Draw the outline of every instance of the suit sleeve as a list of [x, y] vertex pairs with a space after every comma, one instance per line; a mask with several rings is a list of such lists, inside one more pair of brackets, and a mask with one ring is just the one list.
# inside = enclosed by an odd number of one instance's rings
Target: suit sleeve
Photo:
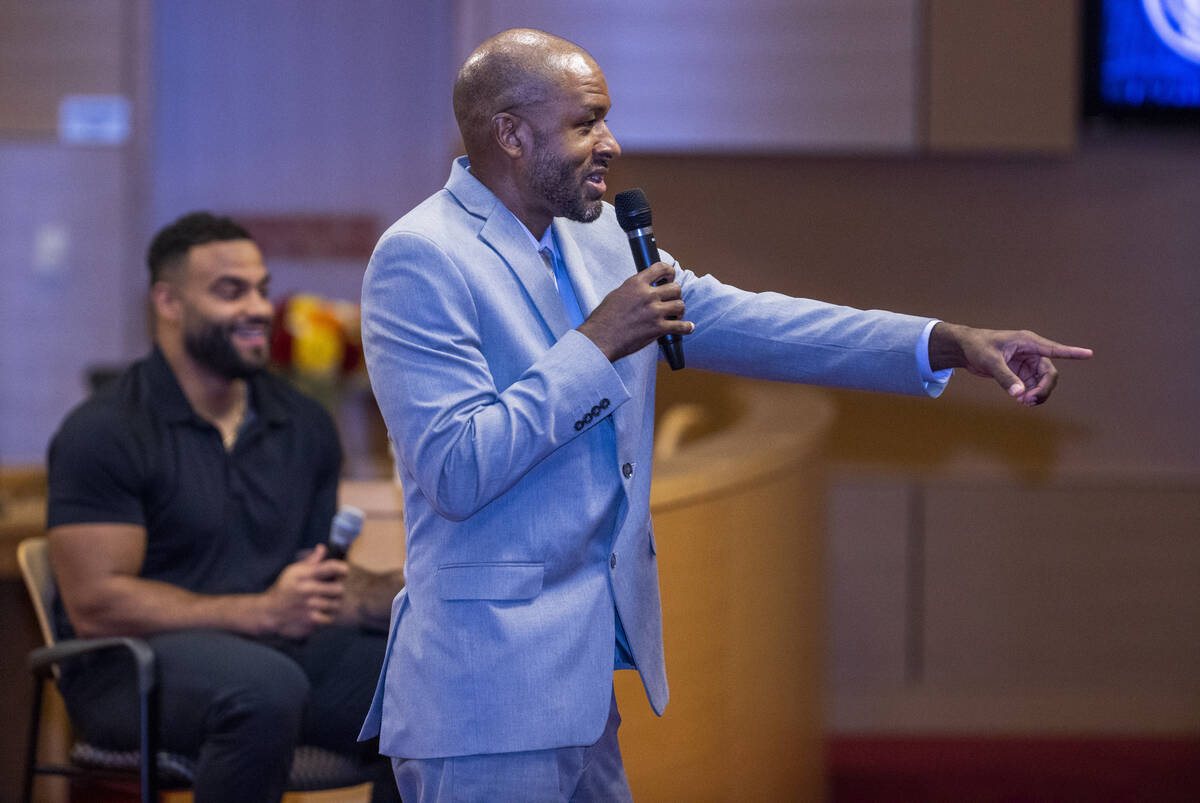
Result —
[[758, 378], [917, 395], [929, 395], [916, 360], [916, 346], [929, 319], [878, 310], [863, 310], [770, 292], [752, 293], [722, 283], [710, 275], [698, 276], [671, 261], [676, 266], [676, 281], [681, 285], [687, 318], [696, 324], [696, 331], [683, 339], [688, 366]]
[[[608, 359], [584, 336], [573, 329], [544, 351], [508, 387], [498, 387], [488, 366], [484, 337], [505, 338], [505, 332], [483, 333], [474, 289], [456, 264], [436, 243], [418, 234], [401, 232], [385, 235], [373, 255], [365, 277], [362, 303], [364, 352], [373, 389], [400, 461], [417, 480], [418, 486], [440, 515], [457, 521], [468, 517], [508, 490], [548, 454], [593, 427], [600, 417], [580, 428], [579, 411], [602, 399], [609, 414], [630, 397]], [[504, 348], [504, 342], [491, 342], [487, 349]]]

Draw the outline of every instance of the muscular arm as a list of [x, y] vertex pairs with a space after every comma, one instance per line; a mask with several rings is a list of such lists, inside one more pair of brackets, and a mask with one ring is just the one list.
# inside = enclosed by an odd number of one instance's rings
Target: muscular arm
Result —
[[260, 594], [206, 595], [193, 593], [170, 584], [138, 577], [146, 549], [146, 532], [138, 525], [112, 523], [67, 524], [50, 529], [48, 536], [51, 562], [68, 615], [80, 636], [143, 635], [166, 630], [190, 628], [219, 628], [251, 635], [305, 636], [317, 626], [333, 622], [341, 604], [347, 567], [343, 562], [326, 560], [323, 545], [303, 560], [288, 565], [268, 590]]

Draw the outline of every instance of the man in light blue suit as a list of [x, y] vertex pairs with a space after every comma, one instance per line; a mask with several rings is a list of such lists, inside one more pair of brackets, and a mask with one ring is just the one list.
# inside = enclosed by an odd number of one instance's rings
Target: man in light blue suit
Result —
[[455, 162], [447, 185], [388, 229], [370, 261], [363, 288], [364, 346], [372, 384], [394, 444], [404, 490], [407, 542], [406, 586], [393, 603], [389, 652], [362, 736], [381, 735], [381, 752], [392, 756], [401, 795], [407, 801], [630, 800], [617, 742], [613, 668], [636, 668], [656, 713], [667, 705], [655, 544], [649, 509], [657, 337], [684, 334], [689, 366], [758, 377], [937, 396], [955, 365], [995, 378], [1018, 402], [1043, 402], [1058, 378], [1050, 357], [1085, 358], [1090, 352], [1053, 343], [1031, 333], [981, 330], [885, 312], [863, 311], [769, 293], [750, 294], [681, 268], [671, 257], [637, 274], [626, 236], [603, 197], [607, 166], [621, 151], [604, 121], [610, 102], [603, 74], [589, 55], [573, 44], [538, 31], [513, 29], [486, 41], [465, 62], [454, 85], [454, 106], [468, 156]]

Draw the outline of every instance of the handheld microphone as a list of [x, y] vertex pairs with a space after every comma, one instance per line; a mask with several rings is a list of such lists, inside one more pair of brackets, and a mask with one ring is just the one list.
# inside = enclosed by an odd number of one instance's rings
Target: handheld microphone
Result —
[[327, 544], [327, 557], [333, 559], [344, 560], [352, 543], [359, 535], [363, 526], [364, 516], [363, 511], [353, 506], [343, 505], [332, 519], [330, 534]]
[[[652, 218], [650, 207], [643, 191], [639, 187], [616, 194], [614, 203], [618, 224], [628, 235], [637, 271], [641, 272], [660, 260], [651, 224]], [[658, 342], [672, 370], [678, 370], [684, 368], [684, 356], [682, 344], [682, 336], [677, 334], [669, 334], [658, 337]]]

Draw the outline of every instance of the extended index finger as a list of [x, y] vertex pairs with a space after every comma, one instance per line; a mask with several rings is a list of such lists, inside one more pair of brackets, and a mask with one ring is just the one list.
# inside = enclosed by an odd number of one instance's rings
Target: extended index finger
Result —
[[1078, 360], [1091, 358], [1093, 354], [1092, 349], [1084, 347], [1070, 346], [1053, 341], [1029, 331], [1026, 339], [1028, 343], [1034, 347], [1034, 351], [1043, 356], [1053, 358]]

